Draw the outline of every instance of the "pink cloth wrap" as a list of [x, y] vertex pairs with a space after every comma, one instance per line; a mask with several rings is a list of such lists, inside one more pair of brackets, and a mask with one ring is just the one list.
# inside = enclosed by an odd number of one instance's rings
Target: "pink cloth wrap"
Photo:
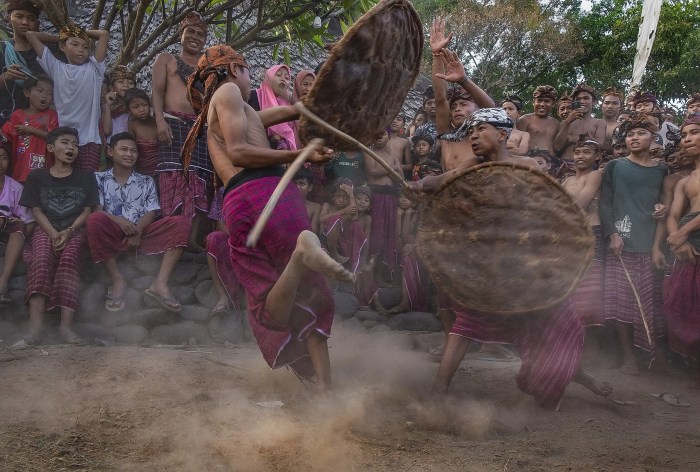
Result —
[[[277, 65], [270, 68], [266, 71], [265, 77], [260, 86], [256, 91], [258, 98], [261, 111], [273, 107], [290, 105], [289, 100], [285, 97], [276, 96], [269, 82], [280, 69], [286, 69], [291, 78], [291, 71], [289, 67], [285, 65]], [[267, 132], [268, 136], [277, 135], [281, 136], [287, 143], [286, 149], [294, 150], [297, 149], [294, 122], [287, 122], [267, 127]]]
[[288, 326], [276, 322], [265, 308], [266, 297], [288, 264], [300, 233], [311, 228], [303, 198], [295, 184], [288, 185], [273, 212], [255, 248], [246, 248], [246, 239], [279, 181], [280, 177], [264, 177], [243, 184], [227, 193], [224, 200], [224, 215], [229, 234], [229, 255], [234, 274], [246, 291], [249, 323], [265, 360], [273, 369], [288, 365], [302, 378], [313, 378], [314, 372], [304, 340], [314, 331], [329, 338], [333, 321], [334, 307], [332, 294], [324, 277], [320, 273], [309, 272], [299, 286]]
[[192, 219], [197, 211], [208, 213], [210, 205], [209, 203], [210, 199], [209, 195], [211, 187], [205, 180], [194, 171], [189, 171], [189, 182], [186, 180], [181, 171], [162, 171], [157, 173], [157, 180], [161, 210], [162, 216], [173, 216], [180, 209], [180, 214], [188, 219]]
[[429, 310], [429, 277], [418, 255], [417, 246], [414, 246], [404, 254], [401, 261], [401, 265], [403, 269], [405, 287], [409, 302], [411, 311], [426, 312]]
[[228, 239], [228, 234], [222, 231], [215, 231], [207, 235], [206, 242], [207, 255], [214, 259], [217, 274], [222, 283], [233, 308], [236, 309], [242, 309], [243, 305], [242, 301], [245, 293], [236, 276], [233, 270], [229, 248]]
[[323, 232], [327, 239], [333, 230], [338, 230], [340, 233], [338, 240], [338, 251], [340, 255], [349, 258], [344, 265], [351, 273], [356, 274], [359, 268], [362, 250], [367, 246], [368, 242], [367, 238], [364, 232], [362, 223], [358, 220], [344, 221], [342, 216], [332, 216], [324, 225]]
[[139, 155], [136, 166], [136, 171], [141, 174], [155, 177], [156, 169], [158, 162], [158, 141], [137, 140], [138, 155]]
[[[173, 216], [154, 221], [144, 228], [139, 247], [139, 252], [148, 255], [165, 253], [169, 250], [179, 247], [185, 248], [188, 244], [191, 221], [181, 216]], [[89, 215], [86, 225], [88, 242], [93, 260], [98, 263], [106, 261], [129, 249], [128, 245], [124, 240], [125, 236], [120, 227], [104, 212], [96, 212]]]
[[440, 303], [442, 309], [452, 309], [457, 317], [449, 334], [462, 336], [483, 343], [513, 344], [517, 348], [522, 361], [521, 367], [516, 377], [516, 383], [520, 390], [534, 397], [538, 404], [546, 409], [557, 410], [565, 390], [579, 367], [583, 348], [584, 332], [572, 303], [568, 300], [550, 312], [507, 317], [481, 314], [456, 304], [442, 293]]
[[396, 190], [393, 186], [379, 185], [368, 185], [372, 191], [372, 204], [370, 212], [372, 219], [372, 225], [369, 246], [370, 256], [380, 256], [377, 262], [382, 262], [387, 265], [392, 274], [398, 267], [398, 252], [399, 236], [397, 228], [397, 220], [398, 200], [396, 194]]
[[673, 267], [669, 281], [667, 295], [663, 307], [663, 313], [666, 319], [668, 331], [668, 339], [670, 349], [687, 358], [695, 360], [700, 359], [700, 259], [696, 259], [695, 262], [685, 261], [676, 261]]

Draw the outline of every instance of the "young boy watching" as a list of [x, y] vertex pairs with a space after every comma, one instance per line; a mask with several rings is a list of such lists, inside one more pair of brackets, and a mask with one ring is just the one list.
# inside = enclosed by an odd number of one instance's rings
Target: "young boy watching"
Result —
[[[54, 98], [60, 125], [75, 128], [80, 136], [79, 151], [74, 163], [75, 169], [94, 171], [98, 170], [102, 143], [99, 129], [101, 114], [101, 89], [105, 72], [105, 59], [108, 45], [109, 33], [104, 30], [92, 30], [86, 31], [76, 25], [69, 25], [61, 28], [58, 36], [30, 31], [27, 32], [27, 39], [36, 52], [39, 64], [54, 81]], [[68, 64], [56, 59], [43, 42], [59, 42], [59, 49], [65, 54]], [[94, 57], [90, 55], [90, 39], [97, 39]]]
[[308, 197], [309, 193], [313, 190], [314, 183], [312, 174], [310, 170], [306, 168], [301, 168], [294, 177], [294, 183], [296, 184], [305, 200], [305, 204], [313, 232], [320, 235], [320, 221], [321, 205], [309, 200]]
[[103, 130], [108, 142], [113, 135], [119, 134], [128, 131], [128, 126], [129, 114], [126, 106], [124, 102], [124, 98], [127, 91], [135, 87], [136, 74], [127, 67], [123, 65], [117, 65], [109, 74], [109, 90], [105, 95], [106, 104], [104, 104], [102, 112], [103, 122]]
[[155, 183], [152, 177], [141, 175], [133, 170], [139, 157], [135, 138], [130, 133], [121, 133], [111, 137], [108, 153], [114, 164], [111, 170], [96, 173], [100, 202], [96, 212], [87, 218], [87, 235], [93, 260], [98, 263], [103, 263], [113, 282], [104, 307], [110, 311], [119, 311], [124, 308], [124, 296], [127, 286], [126, 280], [117, 267], [116, 256], [132, 248], [144, 254], [164, 254], [159, 272], [152, 284], [145, 292], [145, 298], [167, 310], [178, 313], [182, 305], [175, 299], [168, 286], [169, 277], [188, 243], [191, 222], [183, 216], [169, 216], [156, 221], [156, 213], [160, 208]]
[[139, 155], [136, 167], [137, 172], [149, 176], [154, 177], [158, 161], [158, 133], [155, 119], [151, 114], [151, 108], [150, 97], [142, 90], [135, 88], [131, 88], [124, 95], [123, 101], [128, 111], [128, 132], [132, 134], [136, 139]]
[[24, 81], [24, 94], [29, 100], [28, 108], [15, 110], [8, 121], [2, 127], [2, 132], [12, 144], [11, 162], [13, 179], [23, 184], [31, 170], [48, 167], [54, 163], [46, 151], [46, 135], [52, 130], [58, 127], [58, 117], [56, 111], [50, 108], [53, 100], [53, 82], [48, 76], [40, 75], [35, 78], [30, 78]]
[[72, 168], [78, 154], [78, 131], [68, 127], [58, 127], [47, 135], [47, 150], [54, 154], [55, 162], [51, 168], [33, 170], [29, 175], [20, 199], [20, 205], [31, 208], [38, 225], [31, 242], [31, 250], [24, 250], [24, 257], [28, 267], [25, 301], [29, 306], [30, 326], [28, 335], [12, 347], [19, 348], [38, 343], [41, 339], [44, 311], [59, 307], [61, 313], [60, 332], [64, 341], [71, 344], [82, 343], [72, 329], [73, 318], [78, 305], [79, 279], [82, 249], [86, 239], [85, 222], [93, 207], [99, 204], [99, 197], [95, 178], [93, 173]]
[[0, 306], [12, 302], [8, 295], [8, 282], [21, 255], [24, 244], [25, 238], [34, 226], [34, 218], [28, 209], [19, 205], [20, 198], [23, 186], [5, 174], [9, 166], [9, 155], [7, 147], [0, 147], [0, 239], [6, 244], [2, 274], [0, 278]]
[[418, 171], [430, 158], [434, 142], [433, 138], [428, 133], [419, 133], [411, 137], [414, 147], [413, 151], [416, 159], [416, 164], [413, 166], [410, 179], [415, 181], [419, 180]]

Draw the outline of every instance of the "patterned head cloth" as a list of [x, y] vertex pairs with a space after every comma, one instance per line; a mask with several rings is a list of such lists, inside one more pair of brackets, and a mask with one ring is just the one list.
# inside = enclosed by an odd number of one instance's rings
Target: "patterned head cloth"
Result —
[[447, 93], [448, 93], [448, 99], [450, 107], [458, 100], [462, 100], [473, 101], [472, 97], [460, 86], [456, 86], [449, 89]]
[[77, 25], [67, 25], [60, 29], [59, 34], [59, 41], [64, 42], [68, 39], [74, 37], [88, 41], [90, 40], [85, 30]]
[[652, 120], [650, 115], [645, 113], [634, 112], [629, 115], [629, 118], [623, 121], [615, 130], [619, 130], [619, 136], [623, 141], [630, 130], [638, 128], [646, 129], [652, 133], [658, 133], [658, 125]]
[[540, 98], [549, 98], [554, 101], [556, 101], [558, 96], [557, 92], [555, 88], [549, 85], [539, 85], [533, 93], [533, 99]]
[[434, 90], [432, 86], [428, 86], [424, 92], [423, 93], [423, 106], [429, 100], [434, 99], [435, 95]]
[[369, 186], [365, 185], [361, 185], [359, 186], [354, 188], [354, 195], [356, 196], [360, 194], [362, 194], [367, 195], [371, 202], [372, 198], [372, 192]]
[[36, 3], [32, 1], [26, 0], [6, 0], [6, 11], [8, 15], [13, 11], [17, 10], [21, 10], [30, 12], [38, 16], [41, 11], [41, 7]]
[[573, 100], [573, 99], [571, 95], [570, 95], [565, 91], [564, 91], [558, 100], [558, 103], [567, 102], [565, 101], [572, 102]]
[[572, 93], [572, 98], [575, 100], [580, 93], [584, 92], [588, 93], [592, 96], [594, 101], [597, 99], [597, 95], [595, 91], [592, 87], [588, 85], [584, 82], [578, 84]]
[[428, 133], [421, 129], [423, 127], [419, 127], [415, 134], [410, 138], [414, 146], [418, 141], [422, 140], [428, 142], [431, 147], [435, 144], [435, 139]]
[[513, 121], [502, 108], [484, 108], [476, 111], [471, 114], [470, 118], [466, 120], [456, 132], [448, 134], [444, 134], [440, 136], [441, 140], [456, 142], [463, 141], [466, 137], [469, 129], [484, 123], [489, 124], [500, 130], [505, 130], [509, 137], [515, 125]]
[[583, 133], [585, 134], [580, 134], [578, 139], [573, 148], [574, 150], [578, 148], [585, 147], [589, 147], [593, 149], [595, 153], [599, 153], [601, 148], [598, 142], [587, 134]]
[[443, 173], [442, 167], [438, 162], [428, 159], [423, 164], [418, 165], [417, 174], [420, 179], [428, 175], [439, 175]]
[[685, 126], [692, 125], [700, 125], [700, 113], [694, 113], [690, 115], [685, 119], [680, 127], [681, 131]]
[[521, 111], [523, 103], [521, 98], [516, 95], [513, 94], [505, 96], [501, 102], [501, 107], [505, 102], [509, 102], [513, 103], [518, 111]]
[[686, 102], [685, 106], [687, 107], [694, 103], [700, 103], [700, 93], [695, 93], [691, 95]]
[[135, 83], [136, 81], [136, 74], [130, 69], [126, 66], [122, 65], [116, 65], [113, 69], [109, 74], [109, 79], [112, 84], [118, 80], [123, 80], [121, 79], [129, 80]]
[[615, 96], [619, 98], [621, 103], [624, 103], [624, 97], [623, 93], [614, 87], [609, 87], [602, 93], [602, 97], [611, 96]]
[[553, 157], [549, 151], [545, 148], [533, 147], [535, 148], [530, 148], [526, 153], [528, 157], [542, 157], [548, 161], [548, 162], [552, 161]]
[[[245, 58], [228, 45], [218, 45], [206, 49], [198, 62], [198, 69], [188, 77], [187, 86], [187, 97], [195, 112], [199, 115], [188, 135], [183, 146], [182, 157], [184, 172], [188, 175], [188, 167], [196, 141], [206, 120], [210, 101], [219, 84], [227, 78], [230, 64], [248, 68]], [[203, 84], [204, 88], [203, 94], [198, 88], [198, 84]]]
[[179, 26], [179, 34], [181, 35], [187, 27], [195, 27], [200, 28], [206, 32], [208, 31], [208, 25], [204, 21], [202, 17], [198, 12], [193, 11], [188, 13], [185, 17], [181, 22]]
[[640, 91], [634, 95], [632, 101], [634, 106], [640, 103], [649, 102], [653, 103], [655, 107], [658, 103], [657, 97], [650, 92], [642, 92]]

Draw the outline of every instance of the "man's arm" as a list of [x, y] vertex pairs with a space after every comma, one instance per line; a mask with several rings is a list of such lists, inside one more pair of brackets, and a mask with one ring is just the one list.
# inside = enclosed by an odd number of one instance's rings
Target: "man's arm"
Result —
[[401, 169], [404, 173], [412, 170], [413, 166], [411, 152], [411, 150], [408, 139], [404, 139], [403, 144], [403, 148], [401, 164]]
[[529, 116], [522, 116], [517, 120], [516, 127], [516, 128], [520, 130], [520, 131], [527, 132], [528, 124], [529, 120]]
[[557, 152], [561, 152], [569, 143], [569, 129], [571, 124], [575, 121], [583, 118], [583, 112], [580, 108], [576, 110], [572, 110], [565, 120], [560, 123], [559, 124], [558, 132], [554, 140], [553, 144], [554, 148]]
[[36, 53], [38, 58], [42, 58], [44, 51], [45, 47], [45, 43], [49, 42], [53, 43], [58, 41], [58, 38], [54, 35], [39, 32], [31, 31], [27, 31], [26, 34], [27, 41], [28, 41]]
[[164, 117], [164, 98], [167, 80], [167, 66], [168, 62], [173, 57], [169, 54], [163, 53], [158, 56], [154, 62], [152, 70], [152, 103], [158, 134], [158, 140], [169, 146], [172, 142], [172, 132]]
[[292, 106], [278, 106], [259, 111], [257, 112], [265, 128], [281, 123], [288, 122], [299, 118], [299, 112]]
[[432, 69], [432, 83], [435, 97], [436, 109], [436, 128], [439, 135], [450, 131], [450, 113], [446, 90], [445, 82], [441, 79], [436, 78], [439, 75], [444, 75], [445, 71], [443, 50], [449, 43], [453, 34], [445, 35], [445, 19], [440, 17], [436, 17], [431, 26], [429, 42], [433, 56]]
[[102, 62], [105, 60], [108, 48], [109, 32], [105, 30], [89, 30], [85, 32], [89, 38], [96, 40], [95, 52], [94, 57], [97, 62]]
[[597, 126], [593, 137], [602, 147], [605, 142], [607, 129], [607, 126], [604, 120], [600, 119], [597, 119]]
[[601, 221], [602, 235], [605, 238], [610, 238], [610, 249], [618, 256], [621, 252], [624, 244], [617, 231], [614, 220], [613, 203], [614, 192], [613, 185], [613, 174], [615, 165], [615, 161], [611, 161], [605, 167], [602, 179], [601, 186], [599, 204], [599, 216]]
[[579, 207], [585, 211], [600, 190], [602, 178], [602, 172], [594, 171], [589, 173], [587, 177], [582, 190], [574, 198]]

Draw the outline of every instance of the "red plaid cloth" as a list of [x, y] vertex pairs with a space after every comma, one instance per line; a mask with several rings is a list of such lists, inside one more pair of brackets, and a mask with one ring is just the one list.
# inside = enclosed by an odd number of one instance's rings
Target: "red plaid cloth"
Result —
[[[567, 300], [557, 308], [546, 313], [506, 317], [480, 314], [469, 310], [452, 302], [451, 307], [456, 315], [456, 320], [450, 333], [485, 343], [514, 344], [517, 348], [522, 361], [521, 367], [516, 377], [516, 382], [520, 390], [533, 396], [540, 406], [547, 409], [557, 410], [565, 390], [579, 367], [583, 348], [584, 332], [571, 302]], [[446, 301], [444, 293], [441, 299], [441, 309], [446, 307]]]
[[[188, 243], [191, 221], [181, 216], [173, 216], [154, 221], [144, 229], [141, 238], [139, 249], [141, 253], [146, 255], [159, 254], [178, 247], [186, 247]], [[123, 241], [125, 236], [118, 224], [111, 220], [105, 212], [91, 213], [87, 220], [87, 237], [92, 257], [95, 262], [103, 262], [113, 258], [128, 249], [128, 245]]]
[[158, 161], [158, 141], [137, 140], [138, 156], [136, 167], [136, 171], [141, 174], [153, 177], [155, 174]]
[[649, 344], [647, 334], [642, 319], [638, 304], [619, 258], [611, 254], [607, 255], [605, 266], [605, 282], [604, 286], [605, 300], [605, 317], [633, 325], [633, 341], [634, 345], [650, 352], [653, 358], [655, 339], [664, 336], [665, 323], [660, 313], [660, 306], [656, 303], [654, 270], [650, 254], [646, 253], [627, 253], [623, 252], [621, 256], [633, 282], [641, 301], [652, 339], [652, 345]]
[[158, 180], [159, 200], [161, 211], [163, 216], [174, 216], [180, 209], [179, 214], [191, 220], [197, 211], [207, 213], [209, 209], [211, 197], [210, 186], [204, 179], [200, 177], [193, 171], [189, 172], [189, 182], [186, 180], [181, 171], [172, 171], [170, 172], [158, 172], [157, 176]]
[[411, 250], [406, 253], [402, 258], [401, 264], [406, 292], [407, 293], [410, 305], [412, 311], [427, 312], [429, 309], [429, 277], [418, 255], [417, 247], [414, 246]]
[[324, 277], [318, 273], [308, 273], [298, 288], [296, 301], [290, 318], [292, 325], [288, 326], [278, 324], [265, 309], [265, 302], [268, 294], [287, 265], [295, 248], [298, 235], [304, 230], [311, 230], [310, 224], [303, 199], [297, 187], [293, 183], [285, 189], [266, 226], [256, 247], [251, 249], [246, 247], [246, 239], [279, 181], [280, 177], [265, 177], [248, 182], [228, 192], [224, 201], [224, 214], [229, 233], [230, 259], [235, 275], [246, 291], [250, 325], [264, 358], [273, 369], [288, 365], [302, 378], [312, 378], [314, 373], [304, 341], [313, 330], [325, 336], [330, 336], [334, 310], [332, 294]]
[[359, 268], [362, 250], [365, 248], [368, 242], [364, 232], [362, 223], [358, 220], [354, 220], [343, 222], [342, 216], [332, 216], [324, 225], [323, 233], [327, 238], [334, 229], [340, 231], [338, 242], [338, 252], [341, 256], [348, 257], [348, 261], [344, 265], [349, 271], [355, 274]]
[[24, 259], [28, 266], [27, 281], [25, 295], [25, 303], [28, 303], [32, 295], [39, 294], [48, 297], [47, 310], [59, 307], [76, 311], [78, 306], [78, 298], [80, 286], [80, 280], [79, 275], [81, 263], [81, 251], [86, 239], [86, 234], [84, 229], [77, 230], [58, 256], [54, 251], [50, 237], [42, 228], [38, 227], [33, 234], [30, 244], [25, 244], [24, 251]]
[[209, 210], [208, 214], [208, 218], [215, 221], [224, 221], [223, 206], [223, 201], [224, 187], [220, 187], [215, 190]]
[[372, 223], [369, 246], [370, 256], [380, 256], [377, 260], [386, 264], [392, 274], [398, 267], [398, 247], [399, 235], [397, 229], [397, 218], [398, 200], [396, 196], [396, 190], [393, 186], [369, 185], [373, 193], [371, 207], [371, 213]]
[[694, 262], [684, 261], [675, 261], [669, 281], [668, 295], [663, 306], [663, 311], [668, 327], [668, 337], [670, 349], [688, 358], [696, 360], [700, 359], [700, 258]]
[[576, 308], [576, 311], [580, 318], [581, 322], [584, 327], [590, 326], [605, 325], [605, 306], [603, 300], [604, 295], [603, 288], [603, 266], [601, 262], [594, 260], [585, 275], [572, 295], [572, 300]]
[[78, 156], [74, 163], [73, 167], [76, 169], [94, 172], [98, 171], [99, 167], [102, 149], [101, 144], [95, 143], [89, 143], [78, 147]]
[[239, 309], [243, 307], [242, 301], [245, 294], [243, 288], [238, 281], [232, 267], [228, 241], [228, 234], [222, 231], [216, 231], [209, 234], [206, 239], [207, 254], [213, 258], [215, 262], [216, 271], [227, 293], [229, 299], [234, 309]]

